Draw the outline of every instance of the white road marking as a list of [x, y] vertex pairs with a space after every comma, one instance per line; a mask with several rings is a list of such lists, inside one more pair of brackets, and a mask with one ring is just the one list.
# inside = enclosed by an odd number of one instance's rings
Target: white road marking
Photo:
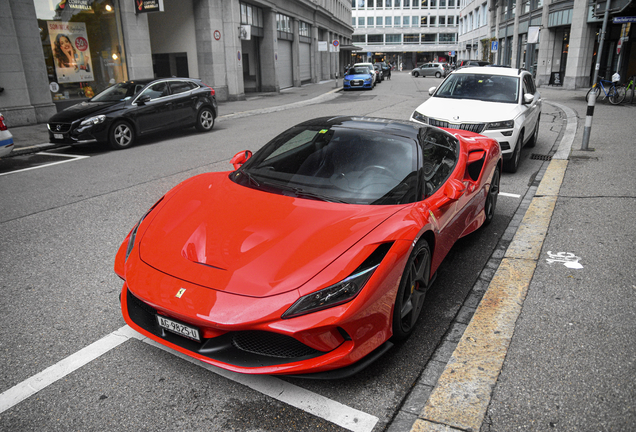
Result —
[[0, 395], [0, 414], [43, 389], [85, 365], [126, 341], [130, 339], [133, 330], [127, 325], [62, 360], [46, 369], [11, 388]]
[[69, 158], [66, 160], [58, 161], [23, 169], [4, 173], [0, 173], [0, 177], [1, 176], [32, 170], [47, 167], [64, 163], [84, 159], [90, 157], [88, 156], [77, 155], [59, 154], [43, 152], [39, 152], [38, 155], [42, 155], [62, 157]]
[[162, 345], [142, 335], [126, 325], [119, 329], [6, 391], [0, 395], [0, 414], [43, 389], [125, 342], [131, 339], [136, 339], [163, 350], [225, 378], [243, 385], [268, 396], [304, 411], [354, 432], [370, 432], [379, 421], [377, 417], [355, 409], [274, 377], [265, 375], [248, 375], [231, 372], [199, 361]]
[[499, 192], [499, 195], [502, 196], [517, 198], [521, 198], [521, 195], [509, 193], [501, 192]]

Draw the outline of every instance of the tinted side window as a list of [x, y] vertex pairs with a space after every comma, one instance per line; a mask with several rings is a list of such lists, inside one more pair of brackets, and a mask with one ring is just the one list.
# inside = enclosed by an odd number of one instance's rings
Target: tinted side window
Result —
[[453, 171], [457, 162], [459, 148], [459, 144], [456, 138], [436, 129], [429, 128], [421, 130], [418, 139], [422, 153], [422, 179], [424, 187], [424, 198], [433, 194], [445, 181]]
[[148, 95], [151, 99], [156, 99], [161, 97], [168, 96], [169, 94], [168, 84], [165, 82], [160, 82], [154, 84], [142, 92], [142, 96]]
[[536, 92], [536, 88], [533, 81], [532, 77], [529, 75], [525, 75], [523, 80], [524, 86], [524, 93], [528, 93], [533, 94]]
[[193, 87], [192, 83], [185, 81], [171, 81], [170, 83], [170, 87], [172, 94], [175, 94], [187, 92], [193, 89]]

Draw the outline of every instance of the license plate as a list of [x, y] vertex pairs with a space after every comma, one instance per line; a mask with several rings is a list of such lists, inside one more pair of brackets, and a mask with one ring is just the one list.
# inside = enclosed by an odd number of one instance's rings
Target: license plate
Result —
[[165, 329], [171, 332], [178, 334], [187, 338], [195, 340], [200, 342], [199, 329], [189, 326], [183, 324], [164, 317], [156, 314], [157, 321], [160, 326]]
[[54, 138], [57, 139], [62, 139], [64, 138], [63, 134], [54, 134]]
[[359, 82], [353, 82], [352, 85], [354, 86], [358, 86], [362, 84]]

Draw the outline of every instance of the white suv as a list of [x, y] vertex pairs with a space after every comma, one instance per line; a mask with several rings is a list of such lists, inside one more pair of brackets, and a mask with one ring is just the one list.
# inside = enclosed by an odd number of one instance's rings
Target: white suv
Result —
[[524, 145], [532, 148], [536, 144], [539, 128], [542, 101], [531, 74], [526, 70], [501, 67], [489, 67], [485, 68], [463, 68], [452, 73], [437, 87], [432, 87], [428, 90], [431, 97], [413, 111], [411, 121], [440, 127], [469, 130], [497, 140], [500, 145], [504, 159], [504, 169], [509, 172], [516, 172], [519, 164], [521, 149]]

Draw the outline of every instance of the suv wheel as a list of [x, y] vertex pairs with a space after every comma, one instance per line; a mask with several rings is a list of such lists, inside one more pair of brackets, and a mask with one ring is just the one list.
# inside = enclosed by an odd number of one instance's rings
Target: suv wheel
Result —
[[511, 158], [504, 162], [504, 167], [507, 172], [513, 173], [517, 172], [519, 164], [521, 151], [521, 147], [523, 146], [523, 136], [522, 132], [519, 136], [512, 155]]

